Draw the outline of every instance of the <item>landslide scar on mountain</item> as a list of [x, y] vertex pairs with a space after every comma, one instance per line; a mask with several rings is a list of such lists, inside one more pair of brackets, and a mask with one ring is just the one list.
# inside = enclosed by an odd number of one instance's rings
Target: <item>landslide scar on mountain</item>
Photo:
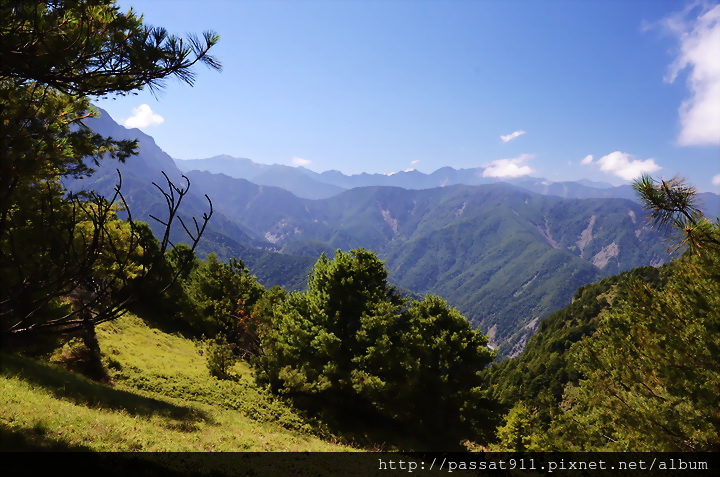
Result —
[[590, 219], [589, 223], [585, 230], [581, 233], [580, 238], [576, 243], [577, 246], [580, 251], [580, 255], [583, 259], [584, 250], [587, 245], [591, 242], [593, 238], [592, 233], [593, 229], [596, 219], [596, 215], [593, 214]]
[[561, 249], [561, 246], [555, 241], [551, 235], [550, 229], [547, 217], [543, 217], [544, 223], [542, 226], [534, 224], [535, 227], [540, 233], [546, 241], [552, 248], [557, 249]]
[[636, 215], [634, 211], [629, 209], [628, 210], [628, 214], [631, 219], [633, 224], [636, 224]]
[[599, 268], [602, 269], [609, 263], [610, 259], [619, 255], [619, 246], [613, 241], [612, 243], [602, 248], [596, 255], [592, 257], [591, 262], [592, 263]]
[[394, 219], [391, 215], [389, 209], [383, 209], [381, 204], [378, 201], [378, 207], [381, 213], [384, 220], [390, 227], [395, 235], [399, 234], [397, 219]]

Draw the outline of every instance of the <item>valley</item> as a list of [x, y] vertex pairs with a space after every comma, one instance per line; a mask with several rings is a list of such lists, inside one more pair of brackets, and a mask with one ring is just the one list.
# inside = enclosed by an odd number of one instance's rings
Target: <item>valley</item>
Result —
[[[416, 295], [434, 293], [443, 297], [489, 335], [502, 357], [519, 353], [541, 319], [569, 303], [573, 294], [580, 286], [635, 267], [649, 265], [658, 266], [670, 260], [665, 236], [651, 228], [639, 203], [623, 198], [565, 198], [533, 191], [516, 184], [498, 182], [475, 185], [458, 184], [432, 188], [367, 185], [342, 191], [331, 197], [319, 199], [302, 198], [280, 187], [260, 184], [221, 173], [194, 170], [184, 172], [191, 184], [186, 213], [195, 216], [206, 206], [203, 194], [211, 198], [215, 214], [199, 250], [215, 251], [221, 257], [242, 259], [264, 285], [303, 289], [308, 272], [322, 252], [331, 257], [335, 251], [364, 248], [375, 251], [386, 262], [392, 283]], [[140, 139], [140, 153], [119, 167], [127, 200], [134, 215], [153, 224], [149, 214], [158, 215], [163, 199], [149, 182], [162, 181], [161, 170], [178, 182], [182, 173], [176, 166], [207, 164], [213, 170], [226, 163], [225, 171], [238, 175], [267, 172], [282, 166], [262, 166], [249, 161], [223, 157], [205, 161], [173, 161], [146, 134], [119, 126], [105, 114], [91, 123], [101, 134]], [[99, 187], [107, 193], [116, 182], [115, 164], [103, 164], [90, 182], [77, 182], [74, 187]], [[598, 188], [576, 183], [569, 190], [624, 196], [626, 188]], [[308, 177], [305, 172], [282, 165], [283, 174]], [[355, 180], [373, 181], [370, 175], [346, 177], [345, 185]], [[712, 209], [720, 200], [718, 195], [704, 194]], [[395, 176], [374, 175], [389, 180]], [[339, 173], [320, 175], [338, 177]]]
[[[445, 461], [457, 451], [467, 463], [498, 464], [536, 456], [543, 474], [557, 456], [604, 452], [615, 476], [615, 462], [680, 460], [699, 475], [718, 475], [720, 439], [720, 151], [716, 41], [720, 36], [720, 6], [716, 2], [670, 2], [317, 2], [313, 1], [172, 3], [112, 0], [0, 1], [0, 350], [0, 449], [5, 473], [23, 475], [58, 469], [81, 475], [375, 475], [391, 470], [461, 471]], [[401, 468], [406, 454], [421, 467]]]

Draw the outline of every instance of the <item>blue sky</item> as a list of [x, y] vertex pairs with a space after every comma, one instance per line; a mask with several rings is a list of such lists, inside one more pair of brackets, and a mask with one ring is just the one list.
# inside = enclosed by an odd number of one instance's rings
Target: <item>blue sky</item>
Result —
[[227, 154], [269, 164], [303, 165], [319, 172], [333, 168], [348, 174], [364, 172], [384, 173], [415, 168], [426, 173], [448, 165], [456, 168], [486, 166], [485, 174], [500, 177], [528, 175], [557, 181], [587, 178], [622, 185], [643, 171], [668, 178], [679, 172], [702, 190], [720, 192], [720, 6], [719, 2], [551, 0], [446, 0], [203, 1], [119, 0], [119, 6], [144, 13], [146, 22], [179, 34], [215, 30], [222, 38], [212, 52], [224, 64], [221, 74], [199, 66], [194, 88], [171, 79], [157, 97], [144, 90], [137, 95], [97, 101], [118, 122], [140, 127], [174, 158], [187, 159]]

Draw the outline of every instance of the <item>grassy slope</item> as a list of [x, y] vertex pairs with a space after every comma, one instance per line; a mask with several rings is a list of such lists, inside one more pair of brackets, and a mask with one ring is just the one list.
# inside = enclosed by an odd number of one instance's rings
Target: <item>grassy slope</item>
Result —
[[340, 451], [348, 448], [311, 435], [309, 425], [282, 403], [276, 401], [255, 386], [246, 365], [239, 364], [235, 371], [240, 376], [238, 382], [220, 381], [210, 377], [198, 348], [190, 341], [149, 327], [137, 317], [126, 316], [115, 322], [105, 324], [99, 328], [99, 337], [116, 384], [112, 387], [101, 385], [64, 370], [58, 366], [11, 355], [3, 355], [0, 377], [0, 441], [4, 450], [22, 448], [65, 450], [128, 451]]

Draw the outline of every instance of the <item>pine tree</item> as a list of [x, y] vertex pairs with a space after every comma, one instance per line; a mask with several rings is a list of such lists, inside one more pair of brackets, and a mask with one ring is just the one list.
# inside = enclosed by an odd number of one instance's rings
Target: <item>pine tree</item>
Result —
[[493, 354], [487, 346], [487, 337], [472, 327], [465, 317], [439, 297], [429, 296], [420, 301], [406, 302], [387, 281], [387, 273], [382, 262], [370, 251], [359, 249], [346, 253], [338, 250], [332, 261], [323, 255], [312, 270], [307, 293], [292, 293], [275, 306], [261, 335], [262, 348], [258, 361], [261, 382], [268, 382], [274, 391], [292, 398], [303, 408], [341, 420], [362, 420], [364, 428], [392, 427], [405, 430], [425, 442], [457, 446], [461, 439], [477, 438], [486, 428], [491, 402], [486, 396], [479, 373], [492, 359]]
[[[142, 266], [143, 244], [150, 240], [130, 219], [122, 226], [117, 216], [118, 204], [124, 205], [119, 183], [114, 196], [106, 199], [91, 193], [71, 196], [60, 186], [62, 176], [78, 177], [92, 173], [92, 167], [107, 159], [125, 160], [135, 153], [136, 141], [120, 141], [94, 133], [82, 121], [96, 114], [90, 99], [109, 94], [127, 94], [145, 87], [156, 89], [162, 87], [164, 79], [174, 76], [192, 85], [194, 65], [199, 62], [219, 70], [219, 63], [207, 53], [219, 37], [210, 31], [201, 40], [193, 36], [183, 39], [168, 34], [164, 29], [145, 25], [133, 11], [122, 13], [112, 0], [58, 0], [44, 1], [10, 0], [0, 3], [0, 191], [0, 275], [3, 285], [0, 291], [0, 335], [4, 344], [21, 339], [21, 335], [44, 333], [69, 333], [81, 329], [94, 336], [94, 324], [118, 317], [128, 302], [129, 282], [150, 269]], [[168, 183], [168, 228], [187, 189]], [[196, 244], [209, 217], [208, 213], [190, 241]], [[163, 253], [169, 246], [164, 239], [159, 246]]]
[[652, 211], [652, 217], [660, 223], [673, 225], [681, 235], [680, 241], [690, 246], [689, 250], [670, 265], [670, 275], [659, 287], [637, 281], [625, 298], [602, 314], [602, 321], [596, 333], [576, 344], [572, 349], [584, 379], [566, 390], [563, 413], [553, 425], [545, 440], [545, 447], [566, 450], [664, 451], [720, 451], [720, 369], [717, 365], [720, 354], [720, 241], [720, 222], [712, 223], [703, 216], [694, 204], [695, 192], [680, 179], [657, 182], [645, 177], [636, 183], [636, 188]]

